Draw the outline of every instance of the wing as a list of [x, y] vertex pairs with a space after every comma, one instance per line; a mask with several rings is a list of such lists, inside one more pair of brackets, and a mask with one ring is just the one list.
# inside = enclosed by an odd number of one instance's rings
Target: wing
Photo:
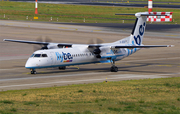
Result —
[[45, 45], [46, 46], [52, 44], [57, 44], [58, 47], [64, 46], [67, 47], [71, 47], [72, 45], [73, 44], [63, 43], [55, 43], [45, 42], [31, 41], [21, 40], [7, 39], [2, 40], [5, 41], [14, 42], [21, 43], [34, 44]]
[[132, 45], [134, 46], [111, 46], [111, 48], [151, 48], [164, 47], [173, 47], [175, 45], [144, 45], [136, 46]]
[[4, 39], [3, 41], [15, 42], [22, 43], [35, 44], [39, 44], [46, 45], [50, 44], [48, 42], [44, 42], [32, 41], [19, 40], [9, 39]]

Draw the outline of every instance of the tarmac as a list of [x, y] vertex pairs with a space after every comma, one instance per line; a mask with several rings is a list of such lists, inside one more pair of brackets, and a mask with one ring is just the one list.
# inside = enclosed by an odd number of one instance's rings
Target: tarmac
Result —
[[[52, 42], [61, 43], [88, 43], [89, 40], [99, 38], [103, 39], [105, 43], [108, 42], [113, 42], [129, 36], [132, 30], [129, 28], [124, 29], [111, 26], [112, 27], [99, 26], [83, 25], [79, 24], [52, 23], [34, 22], [16, 21], [4, 20], [0, 20], [0, 87], [0, 91], [25, 89], [40, 88], [56, 86], [63, 86], [75, 84], [82, 84], [102, 82], [111, 81], [132, 80], [141, 79], [158, 78], [179, 77], [180, 75], [180, 27], [165, 29], [165, 25], [163, 25], [162, 30], [158, 31], [146, 31], [143, 41], [143, 45], [175, 45], [175, 47], [167, 48], [163, 48], [143, 49], [132, 55], [120, 61], [116, 62], [116, 66], [118, 66], [119, 70], [118, 72], [110, 72], [111, 64], [94, 64], [75, 66], [70, 66], [65, 70], [60, 70], [57, 68], [37, 69], [37, 75], [31, 75], [30, 70], [25, 68], [24, 66], [29, 56], [34, 52], [33, 45], [20, 43], [4, 42], [3, 39], [33, 40], [34, 41], [41, 36], [44, 38], [47, 36], [51, 38]], [[158, 26], [154, 25], [154, 27], [156, 30]]]

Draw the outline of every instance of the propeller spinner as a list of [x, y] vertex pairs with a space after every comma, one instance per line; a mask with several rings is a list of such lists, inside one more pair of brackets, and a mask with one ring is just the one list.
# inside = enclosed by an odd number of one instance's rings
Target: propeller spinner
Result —
[[101, 47], [99, 44], [103, 43], [105, 41], [101, 40], [103, 39], [97, 38], [95, 42], [93, 39], [89, 40], [88, 44], [97, 44], [97, 45], [89, 45], [89, 48], [91, 52], [95, 54], [97, 58], [101, 58], [101, 54], [100, 56], [101, 52], [101, 51], [99, 47]]

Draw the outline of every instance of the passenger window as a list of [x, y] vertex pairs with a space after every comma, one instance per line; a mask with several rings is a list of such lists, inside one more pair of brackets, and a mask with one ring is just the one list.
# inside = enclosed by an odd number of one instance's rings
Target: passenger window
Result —
[[35, 54], [34, 57], [40, 57], [42, 55], [40, 54]]
[[42, 57], [47, 57], [47, 54], [42, 54]]

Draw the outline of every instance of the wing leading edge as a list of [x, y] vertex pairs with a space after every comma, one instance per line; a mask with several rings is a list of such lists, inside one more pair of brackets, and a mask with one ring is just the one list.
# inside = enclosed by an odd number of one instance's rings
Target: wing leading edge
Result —
[[7, 39], [2, 40], [4, 41], [15, 42], [22, 43], [35, 44], [39, 44], [46, 45], [50, 44], [47, 42], [43, 42], [33, 41], [19, 40]]
[[57, 44], [58, 48], [60, 46], [65, 46], [70, 47], [73, 45], [69, 43], [55, 43], [45, 42], [31, 41], [21, 40], [7, 39], [2, 40], [5, 41], [14, 42], [21, 43], [34, 44], [44, 45]]

